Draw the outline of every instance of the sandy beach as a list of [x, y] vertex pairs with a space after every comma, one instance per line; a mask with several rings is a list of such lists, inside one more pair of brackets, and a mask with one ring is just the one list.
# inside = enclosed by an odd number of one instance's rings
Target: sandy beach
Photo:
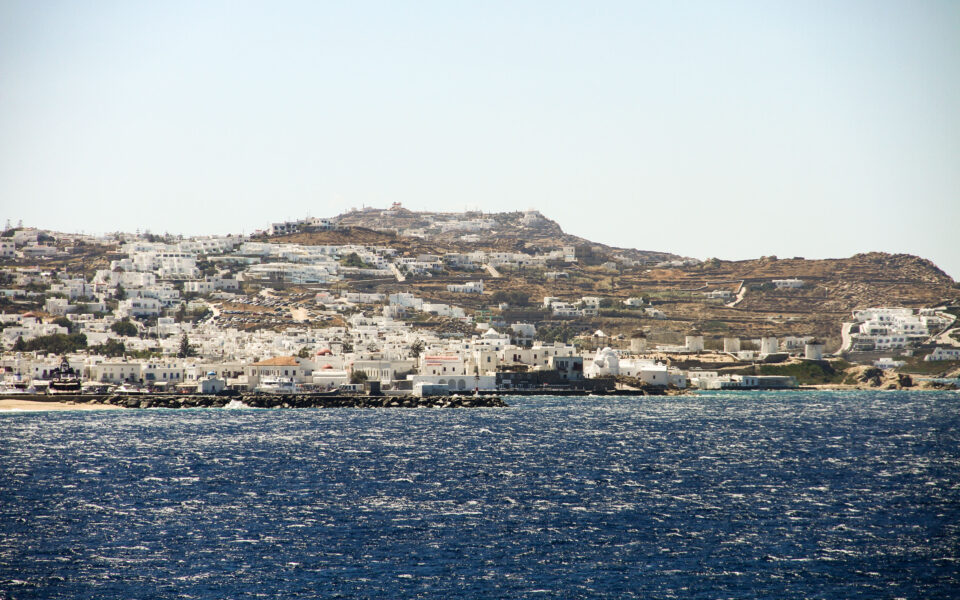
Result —
[[104, 404], [87, 403], [81, 404], [72, 404], [64, 402], [52, 401], [42, 401], [11, 399], [0, 399], [0, 411], [39, 411], [62, 410], [115, 410], [120, 409], [120, 407]]

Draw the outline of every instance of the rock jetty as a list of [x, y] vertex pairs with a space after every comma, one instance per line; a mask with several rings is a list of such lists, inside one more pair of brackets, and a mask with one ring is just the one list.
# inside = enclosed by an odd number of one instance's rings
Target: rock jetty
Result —
[[499, 396], [437, 396], [423, 397], [401, 396], [335, 396], [302, 394], [292, 395], [257, 394], [231, 396], [154, 394], [132, 395], [113, 394], [109, 395], [77, 395], [31, 396], [31, 400], [52, 401], [79, 404], [91, 403], [112, 405], [124, 408], [219, 408], [242, 405], [253, 408], [487, 408], [508, 406]]

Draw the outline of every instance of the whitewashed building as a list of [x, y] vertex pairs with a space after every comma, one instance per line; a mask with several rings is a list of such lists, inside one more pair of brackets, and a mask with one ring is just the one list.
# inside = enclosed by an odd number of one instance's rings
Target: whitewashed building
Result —
[[463, 284], [451, 284], [446, 286], [447, 291], [455, 293], [476, 294], [482, 294], [484, 290], [483, 280], [477, 281], [470, 281]]

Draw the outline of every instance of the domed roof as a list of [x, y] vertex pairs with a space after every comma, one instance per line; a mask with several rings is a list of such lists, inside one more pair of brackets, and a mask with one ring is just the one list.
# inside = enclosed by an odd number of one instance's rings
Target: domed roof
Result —
[[616, 352], [609, 347], [605, 347], [602, 349], [598, 349], [594, 357], [593, 364], [593, 368], [595, 372], [605, 373], [612, 369], [617, 370], [619, 363], [619, 357]]

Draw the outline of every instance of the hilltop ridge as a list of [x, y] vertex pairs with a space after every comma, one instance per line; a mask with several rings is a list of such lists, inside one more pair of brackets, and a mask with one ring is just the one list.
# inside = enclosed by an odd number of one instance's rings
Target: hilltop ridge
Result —
[[387, 209], [367, 208], [347, 212], [330, 219], [340, 227], [357, 227], [384, 232], [391, 232], [401, 237], [415, 237], [451, 247], [463, 246], [467, 247], [480, 246], [512, 251], [553, 250], [565, 247], [590, 247], [594, 253], [612, 256], [618, 255], [632, 260], [651, 263], [677, 260], [691, 262], [699, 261], [666, 252], [609, 246], [564, 232], [559, 224], [537, 210], [493, 213], [474, 211], [446, 213], [412, 211], [395, 205]]

